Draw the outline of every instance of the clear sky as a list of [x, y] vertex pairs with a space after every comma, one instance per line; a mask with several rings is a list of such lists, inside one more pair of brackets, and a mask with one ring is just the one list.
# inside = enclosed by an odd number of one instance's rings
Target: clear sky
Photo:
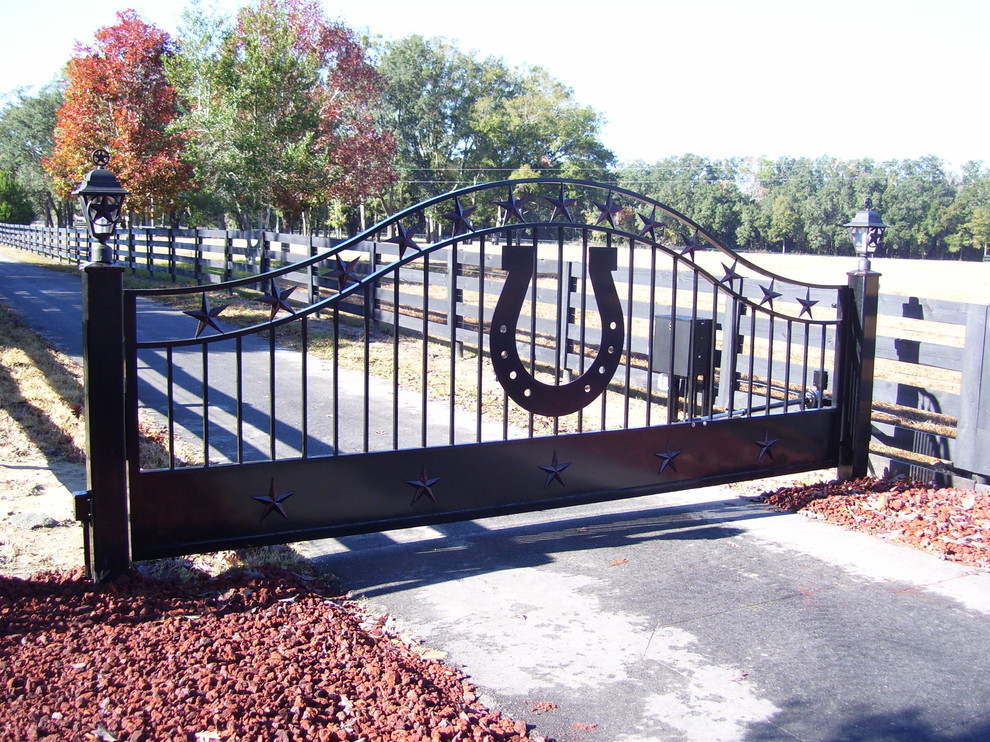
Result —
[[[658, 159], [687, 152], [709, 157], [748, 156], [834, 156], [842, 158], [907, 159], [933, 154], [954, 165], [977, 159], [990, 166], [990, 2], [984, 0], [674, 0], [479, 2], [472, 0], [322, 0], [328, 15], [374, 35], [395, 39], [411, 34], [447, 37], [463, 50], [502, 57], [511, 65], [536, 64], [573, 89], [577, 100], [591, 106], [605, 117], [602, 140], [622, 161]], [[144, 19], [174, 33], [186, 0], [0, 0], [0, 93], [50, 81], [73, 52], [75, 42], [91, 43], [96, 29], [114, 23], [116, 11], [134, 7]], [[249, 0], [219, 0], [218, 7], [233, 10]]]

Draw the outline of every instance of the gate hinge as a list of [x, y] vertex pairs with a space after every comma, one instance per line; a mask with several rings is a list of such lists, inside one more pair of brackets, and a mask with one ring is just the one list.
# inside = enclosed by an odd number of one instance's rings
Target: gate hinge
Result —
[[89, 490], [73, 491], [74, 511], [75, 519], [84, 523], [89, 523], [92, 516], [92, 492]]

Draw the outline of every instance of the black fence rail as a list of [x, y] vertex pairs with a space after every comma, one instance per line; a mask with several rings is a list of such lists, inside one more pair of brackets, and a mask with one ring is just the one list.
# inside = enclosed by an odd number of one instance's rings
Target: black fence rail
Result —
[[[164, 227], [139, 227], [118, 230], [109, 243], [115, 262], [124, 265], [129, 273], [145, 275], [156, 280], [175, 282], [184, 280], [200, 284], [220, 283], [255, 275], [310, 257], [339, 243], [339, 239], [253, 230], [245, 231], [198, 229], [175, 229]], [[35, 225], [0, 224], [0, 239], [3, 243], [65, 262], [79, 264], [89, 259], [90, 239], [86, 228], [52, 228]]]
[[[875, 473], [899, 474], [956, 486], [981, 486], [990, 482], [990, 448], [982, 444], [990, 416], [990, 343], [987, 306], [880, 293], [871, 464]], [[121, 229], [112, 242], [115, 259], [131, 272], [164, 281], [213, 284], [256, 275], [304, 260], [334, 246], [341, 240], [271, 232], [153, 228]], [[478, 328], [488, 329], [492, 307], [479, 314], [476, 302], [468, 301], [480, 288], [495, 296], [501, 288], [493, 284], [466, 289], [468, 277], [483, 273], [482, 255], [468, 244], [455, 255], [450, 249], [436, 253], [429, 265], [432, 292], [442, 288], [444, 299], [431, 301], [424, 331], [455, 344], [460, 352], [474, 352], [478, 345]], [[735, 369], [737, 390], [750, 380], [784, 378], [781, 349], [804, 332], [803, 327], [777, 322], [772, 335], [777, 346], [771, 362], [769, 342], [746, 342], [746, 334], [756, 337], [766, 333], [766, 317], [727, 314], [724, 305], [719, 313], [708, 312], [721, 346], [722, 328], [735, 326], [739, 349]], [[538, 311], [532, 328], [539, 338], [567, 338], [564, 352], [536, 345], [536, 361], [559, 365], [563, 375], [580, 375], [583, 356], [565, 350], [580, 339], [581, 328], [574, 323], [580, 262], [574, 260], [562, 268], [571, 277], [560, 285], [574, 289], [558, 297], [555, 289], [542, 290], [537, 297], [547, 311]], [[363, 318], [367, 310], [374, 331], [389, 331], [396, 322], [402, 332], [420, 332], [424, 330], [421, 266], [412, 264], [399, 273], [398, 295], [391, 286], [377, 285], [370, 303], [355, 297], [341, 304], [344, 313]], [[0, 224], [0, 242], [65, 262], [78, 263], [88, 259], [89, 239], [86, 230]], [[365, 241], [344, 254], [353, 272], [362, 276], [395, 259], [397, 245]], [[280, 277], [285, 284], [300, 289], [294, 296], [309, 302], [336, 288], [336, 281], [307, 267]], [[634, 322], [629, 336], [630, 374], [646, 384], [651, 328]], [[811, 378], [788, 379], [790, 405], [828, 399], [830, 379], [812, 374]], [[705, 400], [703, 387], [690, 391], [684, 381], [680, 406], [692, 401], [700, 411], [706, 404], [712, 412], [725, 411], [731, 405], [730, 385], [718, 384], [721, 394]], [[834, 302], [814, 291], [776, 297], [777, 306], [810, 302], [816, 317], [835, 317]], [[834, 339], [819, 333], [808, 339], [810, 352], [819, 355], [822, 369], [834, 350]], [[634, 294], [652, 280], [642, 268], [635, 268], [626, 276]], [[783, 390], [766, 386], [762, 391], [767, 405], [778, 404]], [[694, 277], [685, 271], [675, 281], [679, 291], [689, 291]], [[677, 314], [661, 298], [654, 315], [666, 318]], [[748, 284], [757, 279], [739, 276], [739, 293], [761, 292]], [[483, 257], [488, 268], [495, 266], [496, 254]], [[672, 286], [669, 275], [662, 284]], [[758, 383], [745, 388], [759, 390]]]

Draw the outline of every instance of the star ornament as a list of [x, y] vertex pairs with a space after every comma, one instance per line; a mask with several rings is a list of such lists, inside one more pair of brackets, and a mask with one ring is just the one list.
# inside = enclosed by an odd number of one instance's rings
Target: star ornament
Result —
[[611, 228], [615, 229], [614, 217], [621, 211], [621, 207], [617, 206], [612, 203], [613, 194], [610, 190], [605, 203], [593, 202], [600, 212], [600, 216], [596, 222], [596, 225], [600, 224], [606, 220]]
[[656, 207], [654, 206], [650, 217], [648, 217], [638, 214], [639, 218], [643, 221], [643, 227], [639, 233], [640, 238], [649, 232], [651, 238], [655, 243], [657, 239], [656, 234], [656, 228], [666, 228], [666, 223], [662, 220], [656, 219]]
[[410, 506], [414, 505], [425, 495], [436, 504], [437, 500], [432, 489], [434, 485], [443, 478], [437, 477], [429, 478], [424, 464], [421, 470], [421, 475], [419, 480], [406, 480], [406, 483], [416, 490], [410, 503]]
[[523, 204], [529, 199], [525, 196], [517, 199], [511, 187], [508, 194], [508, 199], [494, 202], [503, 210], [506, 219], [510, 216], [514, 217], [519, 223], [525, 221], [522, 209]]
[[693, 261], [695, 260], [695, 252], [699, 249], [704, 248], [699, 239], [699, 235], [696, 229], [694, 233], [685, 246], [681, 249], [680, 254], [682, 256], [686, 256]]
[[264, 520], [270, 513], [276, 512], [284, 518], [289, 519], [281, 503], [296, 493], [292, 492], [278, 493], [275, 485], [274, 478], [272, 478], [270, 484], [269, 492], [267, 496], [252, 496], [252, 498], [264, 504], [265, 508], [259, 522]]
[[339, 255], [335, 256], [337, 265], [333, 270], [323, 275], [336, 280], [338, 284], [338, 292], [343, 291], [349, 283], [360, 283], [360, 277], [356, 272], [356, 266], [360, 261], [360, 257], [354, 259], [348, 262], [343, 261]]
[[560, 185], [559, 198], [544, 196], [545, 200], [553, 206], [553, 211], [549, 221], [553, 222], [559, 214], [563, 214], [566, 222], [573, 222], [570, 212], [570, 207], [577, 203], [576, 199], [567, 198], [565, 194], [563, 185]]
[[269, 321], [274, 320], [279, 311], [283, 309], [293, 314], [295, 313], [294, 309], [287, 303], [289, 297], [295, 289], [295, 287], [283, 290], [279, 290], [274, 278], [270, 282], [269, 293], [256, 300], [257, 301], [269, 305], [271, 311]]
[[730, 287], [732, 280], [742, 278], [736, 271], [737, 265], [737, 261], [734, 261], [731, 267], [722, 263], [722, 266], [725, 271], [725, 274], [719, 283], [729, 283]]
[[810, 288], [806, 291], [806, 296], [803, 300], [800, 296], [797, 300], [801, 307], [801, 311], [798, 316], [800, 319], [806, 312], [810, 318], [813, 319], [812, 310], [813, 306], [818, 303], [818, 300], [810, 300]]
[[455, 197], [455, 210], [444, 215], [444, 218], [451, 220], [453, 222], [454, 234], [458, 234], [468, 232], [473, 232], [474, 229], [469, 220], [469, 218], [477, 208], [473, 207], [464, 208], [459, 199], [459, 197]]
[[672, 450], [668, 441], [665, 453], [663, 452], [653, 454], [662, 460], [658, 473], [662, 473], [668, 468], [677, 473], [676, 466], [674, 462], [675, 458], [682, 453], [680, 450]]
[[206, 327], [210, 327], [222, 334], [224, 332], [215, 320], [227, 307], [227, 305], [222, 305], [215, 307], [210, 306], [206, 293], [202, 295], [201, 309], [185, 311], [183, 313], [198, 320], [199, 323], [195, 335], [197, 339]]
[[778, 439], [770, 439], [768, 431], [766, 431], [763, 440], [759, 441], [754, 441], [754, 444], [761, 448], [757, 460], [758, 461], [762, 460], [764, 456], [768, 456], [772, 461], [773, 459], [772, 447], [778, 442]]
[[769, 287], [759, 285], [763, 293], [763, 297], [760, 302], [760, 305], [769, 304], [770, 308], [773, 309], [773, 303], [774, 299], [779, 298], [782, 294], [774, 290], [774, 283], [775, 279], [772, 279]]
[[396, 225], [396, 235], [385, 241], [398, 245], [400, 258], [404, 257], [404, 253], [408, 249], [415, 251], [420, 250], [413, 238], [420, 225], [407, 230], [400, 220]]
[[551, 464], [548, 466], [539, 466], [540, 469], [547, 473], [547, 477], [545, 482], [544, 489], [548, 488], [553, 481], [559, 482], [561, 486], [565, 486], [560, 473], [567, 469], [571, 465], [571, 461], [560, 465], [558, 461], [557, 451], [554, 451]]

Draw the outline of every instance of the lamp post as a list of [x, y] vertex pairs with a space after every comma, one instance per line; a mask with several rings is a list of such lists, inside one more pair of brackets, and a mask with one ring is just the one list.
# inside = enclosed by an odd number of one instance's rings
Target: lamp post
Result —
[[843, 480], [864, 477], [869, 471], [869, 449], [872, 436], [872, 405], [880, 274], [872, 269], [870, 260], [875, 250], [883, 244], [884, 233], [888, 227], [872, 207], [872, 201], [867, 199], [862, 210], [847, 224], [859, 259], [858, 269], [848, 273], [848, 292], [844, 293], [842, 301], [842, 317], [849, 319], [844, 324], [847, 330], [842, 346], [840, 368], [846, 380], [842, 388], [846, 390], [845, 398], [839, 404], [842, 413], [840, 423], [841, 430], [838, 474]]
[[107, 241], [114, 233], [117, 225], [121, 219], [124, 200], [129, 193], [121, 185], [114, 174], [105, 168], [110, 159], [108, 151], [101, 148], [93, 151], [93, 162], [98, 166], [86, 173], [80, 186], [72, 193], [80, 198], [91, 237], [99, 242], [99, 246], [94, 248], [91, 258], [94, 262], [105, 263], [113, 263], [111, 252], [107, 245]]
[[77, 518], [83, 522], [86, 568], [92, 579], [101, 580], [127, 572], [130, 558], [126, 467], [124, 323], [122, 278], [124, 266], [113, 263], [112, 250], [107, 244], [121, 218], [123, 203], [128, 193], [106, 167], [110, 155], [101, 148], [92, 153], [96, 168], [88, 172], [74, 194], [80, 197], [91, 237], [98, 243], [91, 249], [91, 261], [82, 266], [82, 315], [87, 463], [87, 490], [75, 493]]
[[859, 271], [871, 271], [870, 259], [875, 251], [882, 246], [885, 232], [888, 227], [882, 220], [879, 213], [873, 210], [872, 200], [867, 198], [863, 207], [851, 221], [842, 226], [849, 228], [856, 252], [860, 259]]

